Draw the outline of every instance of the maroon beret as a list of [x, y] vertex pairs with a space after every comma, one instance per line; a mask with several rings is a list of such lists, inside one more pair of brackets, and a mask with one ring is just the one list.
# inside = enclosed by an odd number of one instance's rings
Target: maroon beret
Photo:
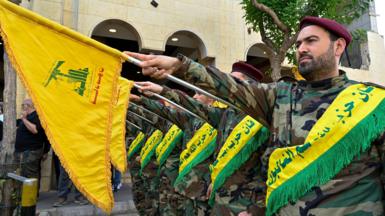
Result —
[[263, 74], [262, 72], [251, 65], [246, 63], [242, 61], [241, 61], [234, 63], [232, 66], [232, 72], [240, 72], [258, 81], [262, 80], [263, 78]]
[[300, 30], [306, 26], [309, 25], [315, 25], [319, 26], [336, 35], [336, 36], [344, 38], [346, 42], [346, 47], [348, 46], [352, 39], [352, 37], [349, 31], [341, 24], [333, 20], [325, 18], [322, 18], [310, 16], [305, 16], [301, 21], [299, 25]]

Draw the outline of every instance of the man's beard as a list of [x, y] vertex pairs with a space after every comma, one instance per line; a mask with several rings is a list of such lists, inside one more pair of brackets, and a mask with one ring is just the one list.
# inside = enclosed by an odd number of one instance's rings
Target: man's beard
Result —
[[316, 73], [321, 74], [326, 74], [335, 69], [335, 63], [336, 61], [334, 56], [333, 47], [333, 43], [331, 43], [328, 50], [323, 54], [319, 57], [315, 58], [309, 54], [303, 54], [299, 56], [299, 59], [304, 56], [312, 57], [311, 61], [303, 63], [302, 65], [299, 63], [298, 69], [301, 75], [305, 77], [315, 75]]

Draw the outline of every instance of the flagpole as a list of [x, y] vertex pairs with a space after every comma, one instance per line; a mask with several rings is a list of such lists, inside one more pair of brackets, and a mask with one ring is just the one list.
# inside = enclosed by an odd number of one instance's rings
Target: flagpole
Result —
[[[210, 93], [185, 81], [178, 78], [172, 75], [168, 74], [167, 75], [166, 79], [167, 79], [183, 86], [207, 96], [213, 99], [221, 102], [237, 110], [241, 110], [239, 108], [229, 102]], [[127, 55], [124, 53], [122, 53], [122, 56], [129, 62], [138, 66], [141, 62], [141, 61], [137, 59]]]
[[[197, 118], [202, 119], [202, 118], [189, 110], [174, 102], [165, 97], [160, 95], [156, 93], [151, 92], [151, 93], [154, 97], [158, 97], [157, 98], [168, 102], [169, 103], [182, 110]], [[136, 84], [134, 84], [134, 87], [140, 89], [142, 89], [142, 87]]]
[[129, 114], [132, 114], [137, 117], [151, 124], [151, 125], [155, 125], [155, 123], [144, 117], [138, 114], [131, 111], [128, 111]]
[[133, 102], [129, 102], [129, 105], [133, 105], [138, 108], [143, 110], [153, 115], [155, 115], [160, 118], [164, 120], [169, 122], [170, 120], [167, 119], [147, 109], [142, 106], [139, 105]]
[[183, 80], [169, 74], [168, 74], [166, 78], [169, 80], [186, 87], [199, 93], [207, 96], [213, 99], [223, 103], [233, 108], [234, 109], [238, 110], [240, 109], [229, 102], [223, 99], [213, 95], [210, 93], [202, 89], [187, 82]]
[[127, 123], [141, 131], [143, 131], [143, 129], [135, 124], [127, 120], [126, 119], [126, 123]]

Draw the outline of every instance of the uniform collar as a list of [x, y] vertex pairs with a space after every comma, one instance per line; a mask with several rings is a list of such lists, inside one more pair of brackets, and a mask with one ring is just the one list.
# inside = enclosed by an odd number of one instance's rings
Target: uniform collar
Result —
[[322, 80], [316, 81], [308, 81], [304, 80], [298, 81], [298, 84], [300, 88], [304, 89], [308, 89], [308, 90], [312, 89], [317, 90], [325, 90], [333, 87], [344, 86], [348, 81], [348, 77], [347, 77], [345, 72], [341, 70], [339, 70], [339, 76]]

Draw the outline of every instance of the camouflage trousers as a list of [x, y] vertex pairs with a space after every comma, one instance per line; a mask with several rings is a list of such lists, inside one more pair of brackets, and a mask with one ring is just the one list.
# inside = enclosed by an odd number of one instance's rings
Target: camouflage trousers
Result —
[[[280, 216], [295, 215], [305, 216], [316, 215], [351, 216], [384, 216], [384, 199], [383, 184], [380, 178], [378, 171], [374, 171], [376, 167], [368, 168], [359, 175], [341, 176], [331, 180], [326, 184], [319, 187], [315, 187], [304, 196], [295, 202], [282, 207], [276, 214]], [[364, 172], [372, 173], [368, 175]], [[350, 187], [346, 187], [348, 183]]]
[[142, 170], [142, 178], [144, 183], [142, 189], [142, 190], [145, 194], [145, 198], [142, 202], [144, 209], [140, 209], [142, 210], [144, 211], [144, 215], [148, 216], [151, 215], [159, 215], [159, 181], [160, 179], [157, 172], [158, 172], [158, 167], [155, 161], [153, 160], [154, 161], [150, 161], [148, 165]]
[[247, 211], [249, 206], [255, 206], [264, 205], [265, 201], [265, 191], [266, 185], [265, 181], [261, 175], [261, 167], [258, 162], [259, 160], [259, 154], [253, 154], [241, 167], [229, 177], [226, 180], [222, 187], [218, 189], [215, 193], [215, 203], [212, 210], [212, 215], [222, 215], [227, 216], [237, 215], [243, 211]]
[[209, 159], [206, 160], [194, 167], [183, 179], [175, 188], [177, 192], [181, 194], [187, 198], [184, 202], [184, 215], [209, 215], [211, 210], [210, 206], [208, 205], [208, 201], [206, 197], [207, 190], [210, 183], [210, 176], [209, 165], [213, 162]]
[[188, 216], [206, 216], [210, 215], [211, 209], [207, 201], [203, 201], [191, 199], [188, 198], [187, 200], [186, 198], [183, 204], [184, 208], [184, 211], [183, 215]]
[[178, 174], [179, 160], [179, 155], [170, 155], [169, 157], [160, 169], [160, 175], [159, 198], [159, 207], [160, 215], [173, 216], [184, 215], [184, 202], [186, 199], [185, 197], [176, 192], [173, 186], [175, 180]]
[[132, 181], [132, 188], [134, 204], [140, 215], [144, 215], [144, 211], [145, 207], [144, 208], [143, 202], [145, 199], [145, 191], [143, 190], [144, 182], [141, 176], [140, 175], [140, 166], [139, 162], [134, 159], [133, 157], [132, 162], [129, 162], [129, 169]]
[[231, 200], [231, 196], [221, 197], [219, 197], [216, 193], [216, 202], [212, 208], [211, 215], [215, 216], [216, 215], [231, 216], [235, 216], [239, 214], [239, 213], [243, 211], [247, 211], [248, 206], [254, 204], [251, 200], [247, 199], [241, 199]]

